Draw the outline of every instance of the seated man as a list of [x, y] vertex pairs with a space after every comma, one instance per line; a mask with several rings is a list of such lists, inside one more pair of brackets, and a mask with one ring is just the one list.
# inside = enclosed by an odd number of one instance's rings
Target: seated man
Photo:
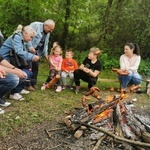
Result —
[[99, 53], [101, 53], [99, 48], [96, 48], [94, 47], [90, 49], [90, 53], [89, 51], [88, 57], [85, 58], [83, 62], [79, 67], [79, 69], [76, 69], [74, 72], [74, 79], [76, 87], [75, 91], [76, 95], [79, 91], [80, 87], [80, 79], [88, 83], [88, 87], [89, 89], [95, 85], [97, 81], [99, 73], [100, 73], [101, 69], [101, 63], [98, 59], [97, 57], [101, 54]]
[[[27, 76], [25, 72], [21, 71], [21, 70], [16, 68], [7, 61], [0, 55], [0, 106], [9, 106], [11, 103], [4, 101], [6, 100], [2, 97], [9, 92], [17, 86], [19, 82], [19, 78], [26, 79], [26, 75]], [[5, 111], [0, 110], [0, 114]]]

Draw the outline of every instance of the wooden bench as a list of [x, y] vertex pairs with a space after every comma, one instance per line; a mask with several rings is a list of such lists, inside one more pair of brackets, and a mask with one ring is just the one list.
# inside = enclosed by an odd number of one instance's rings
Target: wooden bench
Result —
[[98, 78], [98, 82], [118, 82], [119, 84], [119, 80], [117, 79], [110, 79]]
[[[118, 79], [110, 79], [98, 78], [98, 80], [96, 81], [101, 82], [106, 82], [108, 83], [111, 82], [109, 83], [114, 82], [119, 83], [119, 89], [120, 87], [120, 83]], [[148, 80], [141, 80], [146, 83], [146, 92], [149, 96], [150, 94], [150, 80], [146, 79]]]

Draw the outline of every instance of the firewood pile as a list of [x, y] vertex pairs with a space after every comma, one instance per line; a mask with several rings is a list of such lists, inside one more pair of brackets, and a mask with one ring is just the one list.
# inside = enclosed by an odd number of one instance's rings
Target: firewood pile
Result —
[[82, 98], [82, 107], [77, 109], [72, 113], [64, 118], [65, 123], [74, 134], [74, 136], [78, 141], [82, 137], [91, 140], [93, 143], [93, 150], [99, 149], [103, 145], [108, 145], [112, 148], [124, 147], [124, 149], [142, 148], [143, 149], [150, 149], [150, 115], [149, 113], [134, 106], [132, 102], [125, 99], [129, 96], [125, 93], [119, 95], [107, 96], [104, 100], [100, 96], [100, 89], [96, 87], [92, 87], [90, 91], [84, 94]]

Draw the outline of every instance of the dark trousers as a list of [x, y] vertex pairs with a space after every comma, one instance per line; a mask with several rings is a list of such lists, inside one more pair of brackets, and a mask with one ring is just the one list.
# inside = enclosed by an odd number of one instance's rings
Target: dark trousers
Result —
[[88, 83], [88, 87], [89, 89], [95, 85], [97, 81], [97, 77], [91, 77], [90, 75], [79, 69], [78, 69], [74, 71], [74, 78], [75, 84], [76, 86], [80, 86], [80, 79]]
[[[45, 83], [46, 83], [50, 82], [58, 73], [60, 76], [61, 72], [59, 71], [57, 71], [53, 69], [52, 68], [49, 72], [49, 76], [47, 78]], [[61, 79], [59, 79], [56, 84], [60, 85], [61, 83]]]
[[36, 85], [37, 81], [37, 79], [39, 68], [40, 61], [35, 61], [37, 62], [32, 62], [32, 70], [33, 76], [32, 74], [31, 84], [32, 86]]

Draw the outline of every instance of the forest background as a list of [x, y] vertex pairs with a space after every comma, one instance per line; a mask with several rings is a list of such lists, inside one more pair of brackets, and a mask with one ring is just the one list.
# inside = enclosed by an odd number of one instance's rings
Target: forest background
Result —
[[123, 48], [126, 42], [138, 43], [141, 49], [141, 54], [142, 60], [140, 66], [139, 71], [145, 78], [150, 77], [150, 57], [150, 41], [150, 4], [149, 0], [82, 0], [18, 0], [0, 0], [0, 29], [4, 35], [5, 39], [10, 36], [19, 24], [26, 25], [30, 24], [31, 22], [38, 21], [42, 22], [50, 18], [56, 22], [56, 26], [50, 37], [49, 47], [51, 47], [54, 41], [58, 41], [64, 50], [71, 48], [75, 51], [75, 57], [80, 64], [87, 54], [90, 48], [94, 46], [99, 47], [103, 53], [100, 57], [103, 64], [103, 70], [108, 70], [114, 67], [119, 67], [119, 58], [122, 53], [123, 55]]

